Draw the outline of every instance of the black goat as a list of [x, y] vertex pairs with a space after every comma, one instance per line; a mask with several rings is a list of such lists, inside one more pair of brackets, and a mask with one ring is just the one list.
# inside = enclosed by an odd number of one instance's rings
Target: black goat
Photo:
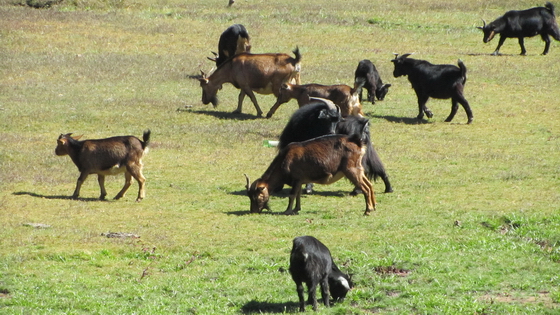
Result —
[[[365, 118], [357, 116], [348, 116], [343, 120], [340, 116], [340, 112], [333, 109], [334, 105], [326, 100], [322, 101], [315, 99], [315, 103], [303, 106], [293, 114], [280, 136], [278, 148], [280, 150], [286, 147], [290, 142], [298, 142], [329, 134], [336, 134], [351, 135], [356, 134], [361, 137], [366, 150], [362, 160], [362, 164], [365, 173], [369, 180], [381, 177], [384, 182], [386, 193], [393, 191], [384, 167], [372, 144], [369, 128], [369, 120]], [[313, 185], [309, 183], [304, 191], [311, 194]], [[359, 193], [355, 188], [353, 194]]]
[[[366, 59], [359, 62], [358, 66], [355, 72], [355, 87], [361, 86], [361, 82], [366, 82], [362, 85], [367, 91], [367, 100], [373, 104], [375, 103], [375, 99], [379, 100], [383, 100], [389, 90], [390, 84], [383, 84], [380, 76], [375, 66], [371, 61]], [[363, 99], [362, 89], [360, 89], [359, 93], [359, 97], [360, 103]]]
[[317, 285], [320, 285], [323, 303], [326, 307], [330, 307], [329, 300], [329, 292], [335, 302], [344, 300], [348, 292], [353, 286], [349, 276], [341, 272], [332, 259], [329, 249], [322, 243], [314, 237], [310, 236], [300, 236], [293, 239], [293, 245], [290, 257], [290, 265], [289, 270], [296, 287], [299, 299], [300, 311], [305, 311], [304, 291], [303, 284], [305, 282], [308, 289], [308, 303], [312, 304], [314, 311], [317, 311], [317, 304], [316, 291]]
[[[226, 29], [221, 35], [219, 39], [218, 48], [218, 53], [212, 52], [215, 56], [215, 58], [208, 57], [209, 60], [215, 61], [217, 68], [222, 64], [228, 59], [232, 57], [237, 54], [245, 52], [250, 52], [251, 47], [250, 42], [250, 37], [245, 27], [241, 24], [234, 24]], [[233, 4], [233, 1], [230, 1], [229, 7]]]
[[460, 59], [458, 62], [459, 67], [452, 65], [435, 65], [423, 60], [418, 60], [407, 57], [412, 54], [405, 54], [400, 56], [396, 55], [392, 61], [394, 65], [393, 77], [407, 76], [409, 81], [416, 93], [418, 100], [419, 113], [417, 119], [422, 119], [425, 113], [429, 118], [433, 118], [433, 113], [425, 106], [430, 97], [440, 99], [452, 99], [452, 105], [451, 112], [445, 121], [451, 122], [458, 110], [458, 104], [461, 104], [466, 112], [468, 119], [468, 124], [472, 123], [473, 119], [473, 115], [468, 102], [464, 97], [463, 92], [466, 81], [466, 76], [467, 68]]
[[[362, 141], [366, 148], [366, 152], [362, 159], [362, 165], [364, 168], [364, 172], [370, 181], [373, 179], [375, 180], [379, 177], [383, 180], [385, 187], [385, 193], [393, 192], [389, 179], [384, 166], [373, 145], [371, 138], [369, 126], [369, 120], [363, 117], [353, 116], [349, 116], [337, 124], [336, 134], [352, 135], [355, 134], [362, 134]], [[360, 192], [356, 188], [352, 194], [356, 194]]]
[[560, 42], [560, 30], [555, 20], [554, 5], [548, 1], [544, 7], [536, 7], [525, 10], [518, 11], [514, 10], [506, 12], [503, 16], [488, 24], [483, 19], [484, 27], [477, 27], [482, 30], [484, 34], [483, 40], [484, 44], [490, 42], [496, 34], [500, 34], [498, 46], [492, 55], [498, 55], [500, 47], [502, 46], [506, 38], [518, 38], [519, 44], [521, 48], [521, 55], [526, 55], [526, 50], [524, 44], [524, 38], [540, 35], [545, 43], [545, 48], [542, 54], [545, 55], [549, 52], [550, 40], [549, 35]]
[[279, 138], [279, 142], [278, 149], [281, 150], [287, 146], [290, 142], [298, 142], [308, 140], [317, 137], [330, 134], [335, 134], [337, 125], [342, 119], [340, 108], [330, 101], [326, 100], [313, 99], [312, 103], [303, 106], [294, 112]]

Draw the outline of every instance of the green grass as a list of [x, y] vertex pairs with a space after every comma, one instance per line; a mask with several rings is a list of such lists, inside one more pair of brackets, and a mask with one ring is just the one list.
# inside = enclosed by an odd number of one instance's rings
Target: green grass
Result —
[[[191, 1], [69, 1], [41, 10], [12, 4], [19, 1], [0, 0], [0, 314], [214, 314], [293, 313], [297, 311], [296, 289], [287, 271], [292, 238], [312, 234], [329, 246], [339, 267], [353, 275], [356, 287], [344, 301], [322, 314], [556, 314], [560, 308], [560, 239], [559, 184], [560, 112], [558, 101], [560, 43], [553, 41], [549, 56], [539, 56], [545, 44], [537, 37], [525, 40], [529, 56], [522, 57], [516, 40], [508, 39], [501, 50], [504, 56], [491, 57], [498, 40], [483, 45], [479, 19], [490, 21], [508, 10], [535, 6], [531, 1], [465, 1], [456, 4], [437, 1], [298, 1], [294, 3], [238, 0], [229, 10], [223, 0]], [[362, 58], [374, 61], [384, 81], [393, 84], [384, 102], [364, 105], [378, 153], [384, 162], [396, 192], [383, 195], [383, 183], [376, 183], [378, 211], [370, 217], [363, 217], [364, 198], [348, 196], [352, 186], [344, 180], [329, 186], [316, 186], [316, 194], [304, 196], [300, 216], [276, 216], [287, 206], [287, 190], [271, 199], [272, 214], [250, 215], [243, 173], [256, 180], [271, 162], [277, 150], [261, 146], [263, 140], [276, 139], [296, 106], [294, 101], [283, 105], [272, 119], [258, 119], [253, 105], [246, 99], [242, 115], [234, 115], [238, 91], [228, 84], [218, 93], [222, 104], [216, 109], [201, 104], [199, 82], [189, 78], [213, 67], [206, 57], [215, 49], [220, 33], [231, 24], [244, 23], [252, 37], [253, 52], [290, 52], [298, 45], [303, 55], [302, 82], [352, 84], [355, 67]], [[140, 136], [146, 128], [152, 129], [152, 146], [144, 161], [148, 197], [135, 204], [136, 183], [123, 200], [98, 201], [99, 189], [93, 176], [84, 183], [79, 201], [69, 199], [79, 172], [68, 158], [53, 155], [57, 136], [62, 133], [84, 134], [84, 139], [130, 134]], [[462, 108], [451, 124], [443, 122], [450, 110], [450, 100], [429, 100], [435, 117], [418, 124], [416, 98], [407, 79], [392, 77], [392, 53], [415, 52], [415, 58], [453, 65], [461, 58], [469, 69], [465, 93], [476, 119], [468, 126]], [[124, 183], [121, 177], [109, 177], [106, 184], [109, 196], [114, 196]], [[109, 232], [134, 233], [141, 238], [114, 239], [100, 235]], [[275, 101], [272, 96], [256, 95], [265, 113]], [[24, 223], [50, 224], [49, 229], [33, 229]]]

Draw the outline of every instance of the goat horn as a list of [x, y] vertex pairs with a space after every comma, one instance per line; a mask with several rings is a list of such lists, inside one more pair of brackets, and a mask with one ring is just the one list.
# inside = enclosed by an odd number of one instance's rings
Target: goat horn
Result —
[[486, 23], [484, 19], [482, 19], [483, 23], [483, 28], [486, 27]]
[[250, 185], [250, 180], [247, 174], [244, 174], [244, 175], [246, 178], [246, 187], [247, 191], [249, 191]]

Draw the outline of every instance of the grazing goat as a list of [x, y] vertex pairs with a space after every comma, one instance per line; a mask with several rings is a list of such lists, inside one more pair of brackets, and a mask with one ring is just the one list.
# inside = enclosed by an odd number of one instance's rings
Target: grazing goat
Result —
[[[278, 149], [280, 150], [286, 147], [290, 142], [298, 142], [329, 134], [342, 134], [349, 135], [356, 134], [361, 137], [366, 150], [362, 160], [362, 164], [365, 173], [369, 180], [381, 177], [385, 184], [385, 193], [393, 191], [384, 167], [372, 144], [369, 128], [369, 120], [365, 118], [357, 116], [349, 116], [344, 119], [340, 119], [340, 114], [332, 108], [336, 106], [326, 100], [322, 102], [316, 102], [302, 107], [294, 113], [280, 135]], [[307, 184], [304, 192], [311, 193], [313, 185]], [[353, 194], [357, 194], [358, 190], [354, 190]]]
[[317, 311], [317, 304], [316, 289], [320, 284], [323, 303], [326, 307], [330, 307], [329, 300], [329, 292], [335, 302], [344, 300], [348, 291], [352, 289], [353, 285], [349, 276], [341, 272], [334, 262], [328, 248], [316, 238], [311, 236], [301, 236], [294, 239], [290, 257], [290, 265], [289, 270], [296, 285], [300, 306], [299, 311], [305, 311], [304, 290], [303, 283], [306, 283], [308, 290], [308, 303], [312, 304], [314, 311]]
[[[212, 52], [215, 56], [215, 58], [208, 57], [208, 59], [215, 62], [217, 67], [224, 63], [227, 59], [232, 57], [237, 54], [245, 52], [250, 52], [251, 47], [250, 42], [250, 37], [246, 29], [243, 25], [239, 24], [234, 24], [226, 29], [221, 35], [219, 39], [218, 48], [218, 53]], [[230, 2], [230, 6], [234, 2]]]
[[358, 98], [358, 91], [362, 88], [359, 86], [352, 88], [347, 85], [331, 85], [309, 84], [301, 85], [285, 83], [280, 87], [279, 95], [276, 102], [270, 110], [266, 117], [271, 117], [281, 104], [285, 103], [293, 99], [297, 100], [299, 107], [301, 107], [311, 102], [311, 98], [322, 98], [330, 100], [335, 104], [340, 107], [342, 117], [345, 117], [351, 115], [364, 115], [361, 104]]
[[[367, 91], [367, 100], [373, 104], [375, 103], [375, 99], [379, 100], [383, 100], [392, 84], [383, 84], [382, 80], [375, 66], [371, 61], [366, 59], [359, 62], [358, 66], [355, 72], [355, 87], [362, 85]], [[359, 91], [359, 99], [360, 103], [363, 99], [363, 94], [361, 88]]]
[[242, 104], [246, 94], [249, 96], [257, 111], [257, 116], [262, 116], [262, 111], [259, 106], [253, 91], [262, 94], [273, 94], [278, 97], [281, 85], [287, 82], [299, 83], [299, 79], [301, 55], [298, 48], [293, 51], [295, 59], [286, 54], [258, 54], [242, 53], [234, 56], [226, 61], [209, 76], [202, 72], [203, 77], [199, 80], [202, 91], [202, 100], [203, 104], [212, 103], [215, 108], [218, 103], [217, 93], [224, 83], [230, 83], [240, 90], [238, 101], [238, 106], [234, 113], [242, 113]]
[[405, 54], [400, 56], [396, 55], [392, 61], [394, 65], [393, 77], [407, 76], [409, 81], [416, 93], [418, 100], [419, 113], [417, 119], [421, 120], [425, 112], [429, 119], [433, 117], [433, 113], [425, 106], [430, 97], [440, 99], [447, 99], [451, 98], [452, 102], [451, 112], [445, 121], [450, 123], [457, 112], [459, 103], [463, 106], [468, 118], [468, 124], [472, 123], [473, 119], [473, 115], [468, 102], [464, 97], [463, 92], [466, 81], [466, 76], [467, 68], [460, 59], [458, 62], [459, 67], [452, 65], [435, 65], [423, 60], [418, 60], [407, 57], [412, 54]]
[[125, 173], [125, 184], [121, 191], [116, 195], [114, 199], [119, 199], [123, 197], [132, 183], [132, 176], [138, 182], [139, 186], [138, 196], [136, 202], [142, 200], [145, 196], [145, 179], [142, 173], [142, 157], [147, 153], [151, 132], [148, 130], [143, 133], [143, 142], [134, 136], [119, 136], [103, 139], [97, 139], [78, 141], [82, 136], [71, 137], [71, 133], [65, 134], [61, 134], [58, 138], [55, 153], [59, 156], [69, 155], [72, 160], [79, 170], [80, 174], [72, 198], [78, 198], [82, 184], [90, 174], [97, 174], [101, 192], [100, 199], [104, 200], [107, 194], [104, 186], [105, 176]]
[[549, 35], [560, 42], [560, 30], [555, 19], [554, 6], [551, 2], [547, 2], [544, 7], [536, 7], [520, 11], [513, 10], [506, 12], [503, 16], [488, 24], [483, 19], [484, 27], [477, 27], [484, 32], [483, 42], [487, 43], [493, 39], [496, 34], [500, 34], [498, 46], [492, 55], [497, 55], [506, 38], [517, 38], [521, 49], [521, 55], [526, 55], [526, 50], [524, 44], [524, 38], [540, 35], [545, 44], [545, 48], [542, 54], [545, 55], [549, 52], [550, 40]]
[[[260, 213], [264, 209], [270, 209], [268, 205], [270, 193], [286, 184], [291, 186], [288, 206], [284, 215], [298, 214], [301, 208], [301, 195], [302, 185], [308, 183], [331, 184], [344, 177], [348, 178], [354, 185], [363, 191], [366, 203], [366, 209], [364, 215], [368, 215], [375, 210], [375, 200], [374, 191], [371, 183], [365, 175], [361, 162], [364, 151], [360, 137], [356, 135], [351, 136], [341, 135], [328, 135], [301, 142], [293, 142], [279, 152], [263, 175], [251, 184], [248, 176], [246, 174], [246, 182], [247, 193], [250, 199], [250, 213]], [[294, 209], [294, 198], [296, 202]]]

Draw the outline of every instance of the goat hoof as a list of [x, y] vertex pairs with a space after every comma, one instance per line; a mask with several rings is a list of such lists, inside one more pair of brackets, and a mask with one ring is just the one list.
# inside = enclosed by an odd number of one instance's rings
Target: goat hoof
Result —
[[426, 114], [426, 115], [428, 118], [432, 118], [433, 117], [433, 113], [431, 111], [427, 111]]
[[360, 189], [354, 189], [351, 193], [350, 191], [350, 196], [356, 196], [363, 193], [362, 192]]

